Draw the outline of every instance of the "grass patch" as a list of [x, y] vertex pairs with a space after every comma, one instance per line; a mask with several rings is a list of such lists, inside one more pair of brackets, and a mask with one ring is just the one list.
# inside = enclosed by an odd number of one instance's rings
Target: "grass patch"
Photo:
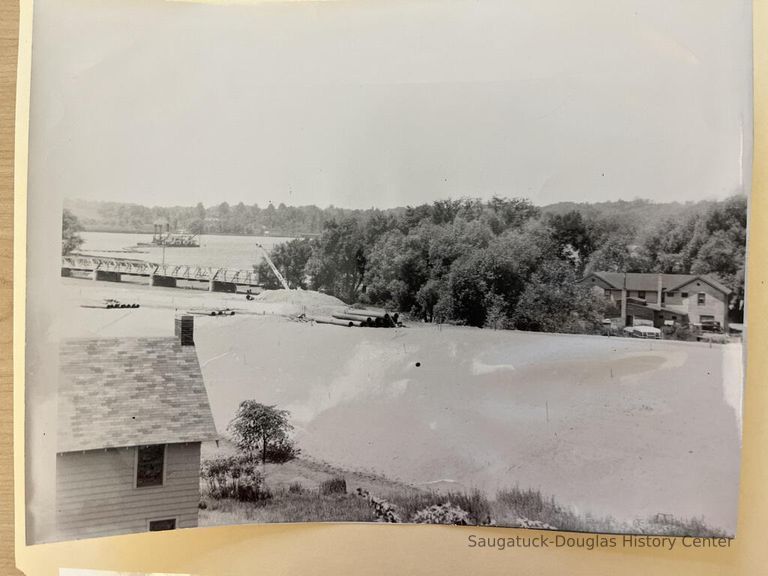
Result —
[[216, 525], [254, 523], [328, 522], [376, 522], [373, 511], [364, 499], [354, 495], [322, 495], [316, 492], [312, 493], [296, 494], [287, 492], [270, 500], [252, 503], [226, 499], [217, 500], [205, 499], [207, 507], [199, 511], [200, 525]]
[[[471, 525], [533, 528], [596, 533], [623, 533], [673, 536], [726, 537], [723, 531], [710, 526], [701, 518], [678, 518], [668, 514], [657, 514], [631, 523], [619, 522], [610, 517], [595, 517], [589, 514], [579, 514], [537, 490], [514, 488], [501, 490], [491, 497], [478, 490], [443, 492], [427, 490], [399, 482], [371, 473], [345, 470], [305, 458], [298, 458], [287, 463], [259, 466], [259, 473], [263, 474], [262, 490], [270, 495], [269, 499], [252, 502], [239, 502], [231, 498], [214, 499], [210, 495], [208, 482], [204, 481], [201, 487], [206, 495], [200, 502], [199, 521], [201, 526], [252, 523], [309, 522], [369, 522], [384, 521], [381, 514], [376, 514], [376, 502], [389, 506], [400, 522], [412, 523], [416, 519], [430, 518], [440, 522], [439, 514], [418, 514], [427, 509], [449, 505], [466, 513], [466, 523]], [[208, 446], [209, 457], [233, 454], [227, 446], [222, 446], [223, 450], [214, 451]], [[359, 489], [365, 496], [356, 494]]]
[[666, 514], [657, 514], [645, 522], [638, 523], [638, 527], [646, 534], [674, 536], [678, 536], [682, 535], [694, 537], [727, 537], [728, 535], [722, 530], [714, 528], [706, 524], [703, 518], [679, 518]]
[[347, 484], [344, 477], [335, 477], [321, 482], [319, 488], [319, 492], [321, 495], [340, 494], [347, 494]]
[[620, 531], [617, 523], [610, 518], [595, 518], [589, 515], [581, 516], [558, 504], [552, 497], [546, 498], [539, 490], [515, 488], [500, 490], [492, 504], [494, 524], [501, 526], [519, 526], [521, 519], [543, 523], [564, 531], [605, 532], [615, 532]]

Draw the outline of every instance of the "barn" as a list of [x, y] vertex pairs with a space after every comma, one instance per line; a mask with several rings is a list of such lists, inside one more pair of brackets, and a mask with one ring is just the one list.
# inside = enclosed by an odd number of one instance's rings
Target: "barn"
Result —
[[194, 320], [192, 316], [176, 318], [176, 336], [162, 338], [96, 338], [64, 340], [60, 349], [60, 376], [58, 396], [58, 425], [56, 471], [56, 529], [59, 538], [70, 539], [192, 527], [198, 526], [199, 480], [201, 442], [216, 439], [217, 435], [194, 344]]

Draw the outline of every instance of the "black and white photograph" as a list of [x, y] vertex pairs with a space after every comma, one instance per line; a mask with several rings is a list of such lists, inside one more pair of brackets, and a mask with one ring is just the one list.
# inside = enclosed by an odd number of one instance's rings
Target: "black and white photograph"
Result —
[[338, 522], [487, 526], [597, 533], [731, 538], [736, 536], [745, 358], [745, 277], [752, 148], [751, 2], [710, 0], [454, 0], [192, 3], [151, 0], [38, 0], [34, 6], [27, 212], [26, 375], [26, 533], [27, 544], [235, 524]]

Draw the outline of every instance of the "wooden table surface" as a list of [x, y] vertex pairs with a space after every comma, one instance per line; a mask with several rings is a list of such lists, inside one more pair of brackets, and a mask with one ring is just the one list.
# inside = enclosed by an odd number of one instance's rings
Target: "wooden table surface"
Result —
[[12, 313], [13, 223], [13, 178], [15, 103], [19, 4], [17, 0], [0, 0], [0, 574], [20, 574], [15, 568], [13, 548], [14, 540], [12, 441], [13, 422], [12, 361], [12, 337], [13, 317]]

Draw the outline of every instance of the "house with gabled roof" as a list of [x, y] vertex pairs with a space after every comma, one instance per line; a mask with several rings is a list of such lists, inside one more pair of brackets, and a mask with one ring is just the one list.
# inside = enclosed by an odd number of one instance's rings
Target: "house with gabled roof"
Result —
[[620, 311], [619, 323], [624, 326], [631, 326], [637, 323], [649, 323], [658, 328], [667, 324], [691, 325], [695, 327], [706, 328], [720, 327], [725, 332], [728, 328], [728, 315], [731, 290], [709, 275], [644, 273], [602, 272], [598, 271], [587, 274], [580, 282], [591, 287]]
[[193, 527], [197, 526], [200, 495], [200, 442], [217, 439], [217, 434], [194, 344], [194, 320], [192, 316], [176, 318], [176, 336], [162, 338], [95, 338], [66, 340], [61, 343], [56, 471], [56, 531], [60, 538], [78, 538]]

